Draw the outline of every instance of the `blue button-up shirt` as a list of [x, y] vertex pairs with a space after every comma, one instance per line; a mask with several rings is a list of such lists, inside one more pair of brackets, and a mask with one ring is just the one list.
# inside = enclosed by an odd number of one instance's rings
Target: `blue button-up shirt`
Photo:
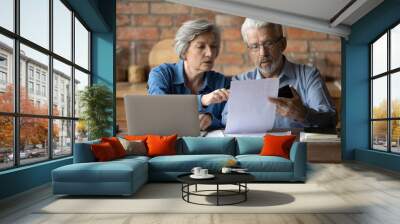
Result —
[[[178, 63], [172, 64], [163, 64], [151, 70], [148, 81], [148, 94], [151, 95], [176, 94], [193, 94], [189, 88], [185, 84], [184, 60], [180, 60]], [[204, 76], [203, 84], [197, 94], [198, 104], [198, 109], [200, 113], [209, 113], [212, 117], [212, 125], [207, 129], [216, 129], [225, 127], [221, 122], [221, 114], [225, 106], [225, 102], [217, 104], [212, 104], [204, 108], [201, 103], [201, 97], [217, 89], [224, 88], [228, 89], [230, 86], [230, 78], [225, 77], [221, 74], [214, 71], [207, 71]]]
[[[336, 112], [335, 108], [325, 84], [318, 70], [314, 67], [292, 63], [285, 58], [284, 66], [279, 76], [279, 87], [290, 85], [295, 88], [307, 110], [307, 112], [304, 123], [299, 122], [287, 117], [282, 117], [277, 112], [274, 124], [274, 128], [297, 128], [310, 127], [331, 128], [336, 126]], [[232, 81], [249, 80], [263, 79], [260, 71], [257, 68], [253, 70], [239, 75], [232, 78]], [[226, 106], [222, 115], [222, 122], [225, 126], [227, 120], [228, 106]]]

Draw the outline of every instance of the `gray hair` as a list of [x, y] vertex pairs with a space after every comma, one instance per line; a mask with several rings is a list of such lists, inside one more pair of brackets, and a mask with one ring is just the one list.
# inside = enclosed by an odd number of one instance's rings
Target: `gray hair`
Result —
[[277, 32], [284, 36], [282, 25], [268, 22], [258, 20], [247, 18], [246, 18], [241, 27], [241, 32], [243, 40], [247, 43], [248, 43], [247, 34], [247, 30], [251, 29], [252, 28], [264, 28], [269, 27], [273, 28]]
[[175, 50], [178, 55], [180, 59], [184, 59], [184, 56], [188, 48], [191, 41], [195, 39], [199, 35], [205, 33], [210, 32], [214, 35], [217, 42], [217, 50], [218, 48], [217, 55], [218, 55], [220, 47], [220, 41], [221, 37], [219, 28], [215, 25], [206, 20], [197, 19], [199, 20], [194, 20], [186, 21], [178, 30], [175, 37]]

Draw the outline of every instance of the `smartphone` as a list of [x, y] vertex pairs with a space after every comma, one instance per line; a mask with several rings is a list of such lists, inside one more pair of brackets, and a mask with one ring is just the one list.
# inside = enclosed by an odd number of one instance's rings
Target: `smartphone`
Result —
[[279, 88], [278, 95], [278, 97], [290, 98], [294, 97], [293, 96], [291, 89], [289, 85], [286, 85], [286, 86]]

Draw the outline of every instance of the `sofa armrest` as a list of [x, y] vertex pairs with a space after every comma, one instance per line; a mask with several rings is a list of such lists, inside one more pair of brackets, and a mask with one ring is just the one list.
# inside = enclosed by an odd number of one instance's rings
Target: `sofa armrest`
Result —
[[293, 163], [294, 169], [294, 173], [293, 177], [295, 181], [305, 181], [306, 179], [307, 160], [306, 143], [302, 142], [294, 142], [291, 148], [290, 153], [290, 159]]
[[91, 145], [100, 143], [100, 141], [98, 140], [93, 140], [95, 141], [91, 141], [79, 143], [75, 143], [74, 148], [73, 159], [73, 163], [78, 163], [95, 162], [96, 160], [91, 150]]

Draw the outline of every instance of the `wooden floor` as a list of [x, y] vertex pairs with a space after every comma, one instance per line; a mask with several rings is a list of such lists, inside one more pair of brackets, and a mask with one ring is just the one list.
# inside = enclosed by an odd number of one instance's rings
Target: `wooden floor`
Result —
[[361, 213], [353, 214], [247, 214], [143, 214], [37, 214], [33, 213], [36, 209], [54, 199], [48, 185], [0, 202], [0, 223], [21, 223], [36, 224], [65, 223], [79, 223], [90, 224], [94, 223], [115, 224], [159, 224], [197, 224], [218, 224], [222, 223], [235, 224], [240, 223], [253, 224], [266, 223], [270, 224], [279, 223], [300, 223], [304, 224], [323, 223], [359, 223], [400, 224], [400, 174], [386, 171], [357, 163], [343, 163], [341, 164], [313, 164], [309, 165], [308, 182], [319, 184], [349, 202], [353, 201], [362, 202], [368, 205], [363, 208]]

